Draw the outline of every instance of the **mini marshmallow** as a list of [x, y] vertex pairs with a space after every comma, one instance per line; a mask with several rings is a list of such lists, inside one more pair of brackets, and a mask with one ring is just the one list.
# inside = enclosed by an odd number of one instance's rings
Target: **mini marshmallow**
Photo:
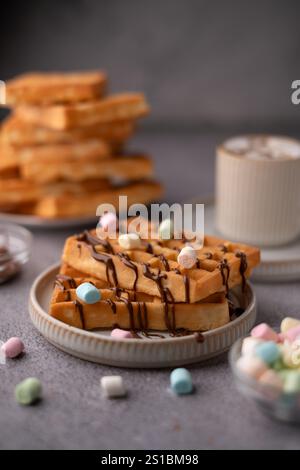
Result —
[[15, 389], [15, 398], [18, 403], [22, 405], [30, 405], [34, 403], [41, 398], [42, 392], [42, 386], [40, 381], [37, 378], [31, 377], [24, 380], [17, 385]]
[[237, 361], [236, 365], [239, 370], [245, 374], [255, 379], [257, 379], [267, 370], [267, 366], [266, 365], [261, 359], [257, 357], [245, 356], [241, 356]]
[[287, 340], [291, 342], [295, 341], [299, 336], [300, 338], [300, 326], [296, 326], [296, 327], [289, 329], [284, 333], [283, 332], [281, 336], [285, 339], [283, 340]]
[[24, 350], [24, 345], [21, 339], [17, 337], [12, 337], [9, 339], [2, 345], [1, 350], [7, 358], [14, 358], [20, 355]]
[[196, 264], [197, 260], [197, 253], [195, 249], [189, 246], [187, 246], [182, 248], [177, 258], [178, 263], [183, 267], [187, 269], [190, 269]]
[[281, 333], [285, 333], [289, 330], [298, 326], [300, 326], [300, 320], [291, 317], [287, 317], [282, 320], [280, 328], [281, 329]]
[[77, 298], [87, 304], [93, 304], [101, 300], [101, 293], [99, 289], [98, 289], [92, 284], [88, 282], [85, 282], [81, 284], [76, 288], [76, 294]]
[[284, 384], [284, 392], [287, 393], [291, 394], [300, 392], [300, 373], [299, 371], [291, 370], [292, 371], [288, 371], [285, 377]]
[[255, 351], [255, 355], [258, 357], [267, 364], [271, 365], [277, 361], [281, 356], [281, 352], [279, 348], [275, 342], [271, 341], [266, 341], [256, 346]]
[[265, 323], [261, 323], [252, 329], [251, 334], [252, 337], [258, 338], [267, 341], [273, 341], [277, 342], [279, 338], [278, 337], [277, 333], [270, 327]]
[[280, 391], [283, 389], [283, 380], [281, 376], [277, 373], [271, 369], [270, 369], [266, 371], [259, 377], [259, 382], [265, 385], [270, 386]]
[[118, 329], [120, 328], [116, 328], [111, 331], [111, 337], [117, 338], [120, 339], [128, 339], [133, 338], [133, 336], [131, 332], [126, 330]]
[[127, 234], [121, 234], [118, 239], [119, 245], [123, 248], [127, 250], [136, 249], [134, 248], [139, 248], [141, 244], [141, 240], [138, 234], [134, 233], [129, 233]]
[[245, 338], [244, 338], [241, 351], [242, 355], [247, 355], [254, 356], [255, 354], [255, 347], [263, 341], [258, 338], [251, 337], [247, 337]]
[[173, 238], [174, 234], [174, 225], [172, 220], [170, 219], [165, 219], [160, 223], [158, 231], [160, 239], [165, 240], [169, 240]]
[[124, 397], [126, 394], [126, 390], [121, 376], [106, 376], [102, 377], [100, 382], [103, 392], [106, 397], [111, 398]]
[[186, 394], [190, 394], [193, 390], [192, 378], [190, 373], [187, 369], [183, 368], [178, 368], [173, 370], [170, 376], [170, 380], [171, 388], [175, 393], [179, 395]]
[[109, 232], [116, 231], [116, 230], [118, 223], [118, 219], [115, 213], [111, 212], [107, 212], [100, 218], [100, 222], [101, 226], [104, 230]]

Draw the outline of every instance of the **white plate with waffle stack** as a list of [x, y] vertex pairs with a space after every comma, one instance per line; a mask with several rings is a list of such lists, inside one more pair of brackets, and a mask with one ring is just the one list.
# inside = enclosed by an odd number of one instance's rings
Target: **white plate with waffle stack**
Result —
[[49, 306], [56, 275], [59, 271], [60, 265], [56, 264], [42, 272], [35, 281], [30, 292], [29, 309], [31, 320], [40, 333], [53, 345], [67, 353], [85, 360], [118, 367], [145, 368], [172, 367], [187, 364], [200, 362], [221, 354], [228, 350], [237, 339], [246, 335], [255, 323], [256, 313], [256, 300], [251, 285], [247, 284], [246, 294], [242, 294], [240, 288], [233, 289], [233, 294], [238, 303], [244, 302], [244, 313], [224, 326], [203, 333], [204, 342], [199, 342], [194, 334], [178, 337], [172, 337], [165, 333], [164, 338], [122, 339], [117, 339], [110, 337], [111, 330], [101, 330], [87, 331], [67, 325], [49, 315]]

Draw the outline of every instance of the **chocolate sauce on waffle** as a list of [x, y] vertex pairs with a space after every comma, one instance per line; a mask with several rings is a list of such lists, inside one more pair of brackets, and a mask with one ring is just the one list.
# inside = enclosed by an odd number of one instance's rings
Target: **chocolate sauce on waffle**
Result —
[[77, 299], [73, 301], [73, 303], [75, 306], [79, 314], [81, 321], [82, 325], [82, 329], [86, 329], [84, 314], [84, 311], [83, 306]]
[[158, 257], [163, 264], [163, 265], [165, 269], [165, 271], [169, 272], [170, 270], [170, 266], [168, 261], [166, 257], [162, 254], [161, 254], [159, 255], [158, 256]]
[[221, 273], [223, 285], [225, 286], [226, 292], [226, 296], [228, 296], [229, 288], [229, 282], [230, 268], [228, 264], [227, 259], [223, 259], [220, 263], [219, 265], [219, 269]]
[[240, 271], [239, 269], [242, 279], [242, 290], [244, 293], [246, 285], [246, 280], [245, 273], [247, 269], [248, 265], [247, 261], [247, 257], [245, 253], [241, 251], [239, 251], [235, 253], [236, 258], [237, 257], [240, 258]]
[[[107, 282], [116, 286], [117, 287], [118, 286], [118, 282], [116, 270], [112, 258], [108, 255], [104, 253], [98, 253], [95, 249], [93, 245], [91, 248], [91, 256], [97, 261], [104, 263], [106, 267], [106, 274]], [[113, 282], [114, 283], [111, 283], [110, 274], [110, 272]]]
[[100, 245], [105, 249], [107, 253], [114, 254], [114, 251], [112, 246], [108, 240], [104, 239], [99, 239], [99, 238], [92, 235], [86, 230], [81, 234], [77, 238], [78, 241], [83, 241], [88, 244], [94, 247], [98, 245]]
[[114, 314], [116, 314], [117, 310], [116, 303], [111, 299], [106, 299], [106, 303], [110, 306], [113, 313]]
[[187, 275], [184, 275], [183, 278], [184, 283], [185, 287], [185, 301], [186, 303], [190, 303], [190, 283], [189, 279]]
[[61, 274], [57, 274], [56, 277], [55, 284], [63, 291], [66, 289], [64, 284], [63, 281], [65, 281], [67, 282], [69, 286], [68, 288], [71, 289], [76, 289], [76, 284], [75, 280], [71, 277], [66, 275]]
[[129, 256], [125, 253], [118, 253], [118, 256], [120, 259], [124, 264], [126, 266], [134, 271], [135, 275], [135, 277], [132, 289], [133, 289], [134, 293], [134, 300], [136, 297], [136, 286], [138, 278], [138, 270], [136, 265], [130, 260]]

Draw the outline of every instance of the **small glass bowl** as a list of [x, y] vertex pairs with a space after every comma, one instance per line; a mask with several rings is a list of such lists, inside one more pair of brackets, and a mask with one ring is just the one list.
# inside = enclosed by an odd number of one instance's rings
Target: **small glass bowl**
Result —
[[5, 282], [17, 274], [21, 270], [22, 266], [28, 261], [29, 257], [32, 240], [32, 236], [30, 232], [23, 227], [13, 224], [8, 224], [4, 222], [0, 222], [0, 284]]
[[229, 360], [237, 388], [246, 397], [256, 402], [257, 406], [266, 414], [271, 417], [283, 421], [293, 423], [300, 423], [300, 393], [289, 394], [280, 392], [273, 387], [268, 385], [262, 384], [240, 371], [236, 365], [237, 361], [241, 356], [241, 351], [243, 339], [240, 339], [234, 343], [229, 352]]

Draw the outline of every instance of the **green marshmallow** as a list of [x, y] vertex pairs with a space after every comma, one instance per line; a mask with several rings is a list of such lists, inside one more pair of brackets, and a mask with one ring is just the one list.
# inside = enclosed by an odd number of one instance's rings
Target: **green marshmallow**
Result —
[[290, 370], [286, 375], [284, 381], [284, 392], [290, 394], [296, 393], [300, 392], [300, 372], [294, 370]]
[[31, 377], [24, 380], [18, 384], [15, 388], [15, 397], [17, 402], [22, 405], [30, 405], [37, 401], [37, 400], [41, 398], [42, 392], [42, 386], [40, 381], [37, 378]]
[[173, 238], [174, 236], [174, 225], [172, 220], [170, 219], [164, 219], [159, 226], [159, 231], [158, 229], [160, 239], [165, 240], [169, 240]]
[[282, 360], [282, 358], [277, 359], [274, 363], [273, 363], [271, 367], [276, 371], [279, 371], [277, 372], [284, 370], [286, 367]]

